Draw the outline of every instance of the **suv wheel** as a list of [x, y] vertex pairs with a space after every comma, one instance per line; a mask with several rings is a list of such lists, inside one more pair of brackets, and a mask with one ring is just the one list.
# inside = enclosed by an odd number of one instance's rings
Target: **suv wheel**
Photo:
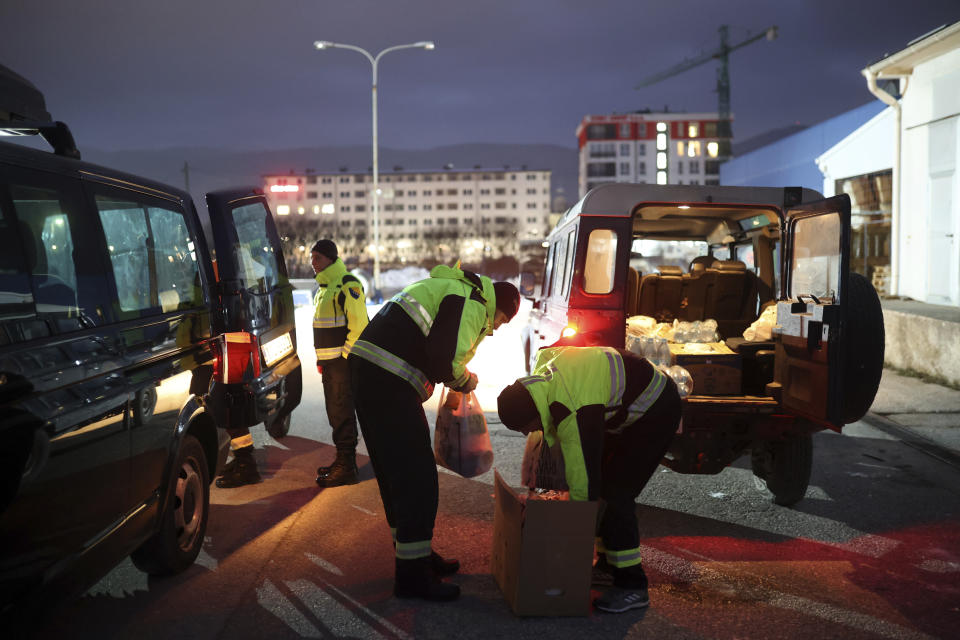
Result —
[[782, 440], [754, 444], [751, 453], [751, 461], [755, 486], [763, 493], [772, 499], [775, 504], [786, 506], [793, 505], [804, 497], [809, 483], [812, 465], [812, 437], [810, 433], [788, 435]]
[[882, 310], [877, 291], [863, 275], [851, 271], [848, 282], [849, 291], [845, 305], [847, 309], [845, 343], [845, 359], [843, 363], [844, 399], [844, 420], [847, 424], [857, 421], [865, 415], [874, 401], [882, 374], [884, 360], [885, 332]]
[[209, 473], [205, 452], [199, 441], [193, 435], [185, 434], [172, 473], [166, 505], [158, 532], [131, 555], [134, 564], [143, 571], [151, 575], [170, 575], [184, 570], [194, 562], [202, 546], [209, 513]]
[[266, 424], [266, 430], [273, 438], [278, 439], [285, 437], [288, 434], [291, 422], [291, 414], [288, 413], [283, 416], [274, 420], [271, 422]]

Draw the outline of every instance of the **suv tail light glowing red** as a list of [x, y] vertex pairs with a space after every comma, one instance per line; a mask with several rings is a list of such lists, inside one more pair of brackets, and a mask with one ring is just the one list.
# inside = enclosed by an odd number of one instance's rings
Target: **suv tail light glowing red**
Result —
[[247, 379], [259, 377], [261, 373], [261, 361], [259, 343], [255, 335], [245, 332], [231, 332], [223, 334], [214, 347], [214, 377], [217, 381], [228, 384], [239, 383]]

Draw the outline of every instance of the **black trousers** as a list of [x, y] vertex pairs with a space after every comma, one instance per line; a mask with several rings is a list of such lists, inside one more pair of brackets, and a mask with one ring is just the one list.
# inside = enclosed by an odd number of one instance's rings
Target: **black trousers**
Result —
[[321, 373], [327, 417], [332, 429], [332, 438], [338, 452], [355, 453], [358, 442], [358, 432], [350, 381], [350, 372], [347, 359], [340, 357], [334, 359], [321, 361], [323, 372]]
[[431, 445], [429, 428], [420, 398], [412, 386], [406, 381], [359, 357], [348, 357], [357, 415], [377, 480], [388, 524], [396, 530], [397, 542], [410, 543], [431, 540], [438, 506], [438, 479], [436, 465]]
[[[601, 494], [603, 512], [600, 519], [598, 533], [602, 539], [605, 548], [620, 551], [639, 547], [639, 535], [635, 500], [654, 473], [667, 450], [679, 424], [682, 408], [676, 386], [669, 380], [660, 396], [642, 417], [618, 434], [605, 434], [602, 468]], [[617, 586], [630, 587], [638, 585], [628, 583], [631, 572], [628, 567], [618, 579]], [[640, 564], [635, 572], [641, 575]], [[619, 584], [621, 576], [625, 583]]]

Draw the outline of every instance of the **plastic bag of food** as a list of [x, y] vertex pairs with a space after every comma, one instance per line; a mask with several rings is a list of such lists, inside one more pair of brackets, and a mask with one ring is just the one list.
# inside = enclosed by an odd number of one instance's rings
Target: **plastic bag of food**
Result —
[[443, 388], [436, 420], [434, 443], [435, 458], [438, 464], [464, 477], [470, 478], [483, 474], [492, 467], [494, 456], [484, 413], [474, 393], [465, 394]]
[[772, 304], [765, 308], [758, 319], [751, 324], [742, 334], [745, 340], [750, 341], [768, 341], [772, 340], [772, 330], [776, 323], [777, 313], [777, 306]]
[[562, 452], [558, 442], [552, 447], [548, 446], [544, 440], [542, 431], [537, 430], [530, 434], [527, 438], [521, 469], [521, 484], [531, 489], [538, 488], [550, 490], [564, 491], [568, 490], [565, 475], [565, 469]]

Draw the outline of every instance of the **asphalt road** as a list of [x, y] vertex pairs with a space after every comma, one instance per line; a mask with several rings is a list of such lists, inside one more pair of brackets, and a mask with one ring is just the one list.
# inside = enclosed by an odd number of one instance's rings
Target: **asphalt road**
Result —
[[[361, 484], [320, 491], [313, 483], [315, 467], [333, 458], [318, 377], [309, 370], [303, 404], [295, 414], [291, 434], [278, 443], [256, 428], [257, 453], [265, 483], [233, 490], [212, 489], [210, 523], [203, 552], [195, 566], [173, 579], [149, 579], [126, 560], [82, 597], [59, 609], [36, 634], [41, 638], [412, 638], [941, 638], [956, 637], [960, 619], [960, 469], [863, 422], [845, 427], [843, 435], [827, 432], [816, 435], [813, 476], [806, 498], [791, 509], [774, 505], [755, 488], [746, 459], [714, 476], [685, 476], [660, 468], [638, 503], [644, 561], [651, 583], [651, 607], [645, 611], [566, 618], [518, 618], [511, 612], [489, 571], [493, 520], [492, 473], [470, 480], [444, 472], [440, 475], [441, 498], [434, 547], [461, 560], [462, 572], [453, 578], [464, 594], [456, 603], [434, 604], [392, 598], [392, 545], [370, 466], [362, 459]], [[510, 484], [518, 485], [523, 439], [501, 427], [488, 413], [497, 466]], [[516, 358], [497, 355], [491, 346], [487, 361], [476, 364], [489, 372], [480, 398], [487, 404], [498, 377], [515, 375]]]

